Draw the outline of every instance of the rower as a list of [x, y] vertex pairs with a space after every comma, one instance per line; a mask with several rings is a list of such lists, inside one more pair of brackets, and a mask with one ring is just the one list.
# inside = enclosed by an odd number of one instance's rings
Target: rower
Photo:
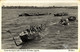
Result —
[[19, 35], [20, 39], [21, 37], [22, 42], [27, 42], [28, 40], [28, 36], [25, 32], [21, 32]]

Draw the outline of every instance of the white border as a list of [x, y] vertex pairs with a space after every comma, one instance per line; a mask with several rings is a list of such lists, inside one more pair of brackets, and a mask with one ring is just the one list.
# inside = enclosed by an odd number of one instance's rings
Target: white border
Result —
[[[38, 3], [42, 2], [41, 3], [47, 2], [46, 3], [50, 2], [49, 3], [55, 2], [53, 3], [57, 2], [58, 3], [66, 2], [69, 3], [67, 2], [72, 3], [78, 3], [78, 50], [70, 51], [67, 49], [58, 49], [54, 50], [56, 49], [50, 50], [46, 49], [48, 50], [44, 49], [39, 50], [39, 52], [55, 52], [53, 51], [58, 52], [77, 52], [79, 50], [80, 46], [79, 42], [80, 44], [80, 34], [79, 36], [80, 32], [79, 34], [80, 30], [79, 32], [80, 26], [80, 17], [79, 19], [80, 15], [79, 16], [80, 12], [80, 1], [74, 0], [63, 0], [65, 1], [61, 0], [46, 0], [48, 1], [44, 0], [45, 1], [41, 0], [25, 0], [25, 3], [26, 2], [31, 3], [35, 2], [34, 3], [38, 2]], [[6, 0], [2, 0], [4, 1], [0, 2], [0, 28], [1, 26], [2, 22], [1, 24], [2, 20], [1, 22], [2, 17], [1, 19], [2, 14], [1, 16], [2, 13], [1, 10], [2, 12], [1, 7], [2, 5], [1, 4], [5, 2], [9, 3], [7, 2], [13, 3], [11, 2], [16, 3], [18, 2], [15, 0], [16, 1]], [[0, 39], [0, 50], [1, 48], [1, 37]], [[1, 36], [1, 27], [0, 29], [0, 38]], [[19, 1], [20, 4], [20, 2], [23, 3], [24, 1]], [[17, 50], [17, 49], [16, 48], [16, 50]]]

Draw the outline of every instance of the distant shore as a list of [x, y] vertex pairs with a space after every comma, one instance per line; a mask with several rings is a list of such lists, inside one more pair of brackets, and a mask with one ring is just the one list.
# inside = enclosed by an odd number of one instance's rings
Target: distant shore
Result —
[[56, 8], [66, 8], [77, 9], [79, 7], [77, 6], [55, 6], [43, 7], [31, 6], [2, 6], [2, 8], [11, 8], [9, 9], [13, 8], [11, 9], [16, 8], [20, 8], [18, 9], [22, 8], [26, 9], [27, 8], [32, 9], [36, 9], [34, 8], [39, 9], [43, 9]]

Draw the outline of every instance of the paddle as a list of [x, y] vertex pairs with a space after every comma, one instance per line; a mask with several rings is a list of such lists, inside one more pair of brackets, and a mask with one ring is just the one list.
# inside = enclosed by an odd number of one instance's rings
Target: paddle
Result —
[[10, 30], [6, 31], [11, 34], [10, 35], [13, 39], [14, 42], [16, 46], [19, 46], [20, 44], [19, 45], [17, 44], [15, 39], [12, 35], [11, 31]]

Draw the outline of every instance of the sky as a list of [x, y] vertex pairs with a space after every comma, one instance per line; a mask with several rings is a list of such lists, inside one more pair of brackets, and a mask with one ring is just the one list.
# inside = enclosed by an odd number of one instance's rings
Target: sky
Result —
[[9, 6], [77, 6], [77, 0], [3, 0], [2, 3], [2, 5]]

